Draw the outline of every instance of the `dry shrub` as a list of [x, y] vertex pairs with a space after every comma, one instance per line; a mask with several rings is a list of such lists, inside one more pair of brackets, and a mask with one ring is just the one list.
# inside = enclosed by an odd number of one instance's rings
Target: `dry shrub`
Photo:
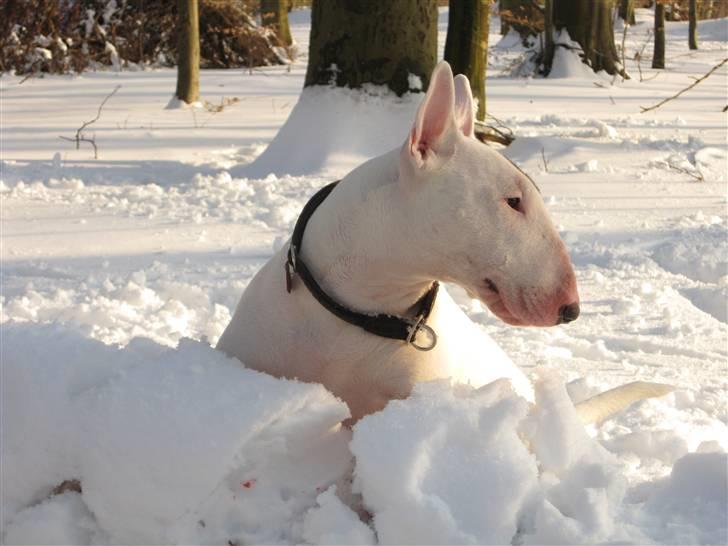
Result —
[[[117, 69], [144, 66], [174, 66], [176, 57], [176, 0], [3, 0], [0, 24], [0, 70], [24, 74], [37, 72], [66, 73], [111, 66]], [[200, 0], [201, 67], [206, 68], [248, 67], [288, 63], [288, 53], [271, 30], [258, 26], [245, 0]]]

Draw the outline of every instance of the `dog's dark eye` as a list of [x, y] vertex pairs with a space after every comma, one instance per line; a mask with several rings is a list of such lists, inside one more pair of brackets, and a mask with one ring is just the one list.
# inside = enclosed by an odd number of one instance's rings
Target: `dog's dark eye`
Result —
[[520, 208], [521, 198], [519, 197], [512, 197], [510, 198], [506, 198], [506, 201], [509, 206], [513, 209], [520, 212]]

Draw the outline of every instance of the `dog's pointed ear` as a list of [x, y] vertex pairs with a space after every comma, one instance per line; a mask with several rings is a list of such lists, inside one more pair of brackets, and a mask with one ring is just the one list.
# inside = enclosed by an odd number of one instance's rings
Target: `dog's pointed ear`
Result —
[[468, 78], [464, 74], [459, 74], [454, 78], [455, 96], [455, 120], [458, 127], [466, 137], [472, 137], [474, 133], [474, 103], [471, 88]]
[[433, 72], [427, 93], [419, 107], [414, 124], [410, 132], [408, 140], [405, 146], [410, 157], [416, 166], [421, 167], [433, 164], [437, 158], [443, 159], [452, 153], [452, 146], [447, 146], [445, 142], [448, 132], [454, 125], [455, 92], [452, 71], [447, 61], [440, 61]]

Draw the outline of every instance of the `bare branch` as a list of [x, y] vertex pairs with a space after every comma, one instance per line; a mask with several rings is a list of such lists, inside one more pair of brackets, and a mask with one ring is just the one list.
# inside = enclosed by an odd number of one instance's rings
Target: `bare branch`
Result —
[[31, 71], [23, 78], [18, 82], [18, 85], [21, 85], [31, 78], [35, 77], [37, 74], [37, 70], [34, 69]]
[[545, 148], [542, 147], [541, 154], [545, 172], [549, 172], [548, 169], [548, 162], [545, 155]]
[[676, 171], [687, 175], [701, 182], [705, 181], [702, 173], [696, 165], [694, 172], [684, 168], [678, 166], [673, 164], [669, 160], [667, 163], [668, 167]]
[[482, 142], [491, 141], [507, 146], [511, 144], [515, 139], [511, 130], [501, 122], [492, 116], [491, 117], [499, 124], [502, 129], [493, 125], [489, 125], [484, 122], [476, 119], [474, 123], [475, 127], [475, 137]]
[[713, 67], [705, 74], [701, 77], [695, 80], [692, 84], [685, 88], [681, 90], [673, 96], [667, 98], [652, 106], [648, 107], [641, 107], [641, 113], [656, 109], [668, 102], [677, 98], [681, 95], [694, 87], [702, 81], [706, 79], [721, 67], [728, 62], [728, 58], [725, 58], [719, 63]]
[[91, 120], [84, 122], [80, 128], [77, 131], [76, 135], [79, 140], [81, 135], [81, 134], [86, 127], [96, 122], [100, 118], [103, 108], [105, 104], [121, 87], [121, 85], [117, 85], [117, 86], [111, 93], [106, 96], [99, 106], [96, 117]]
[[[623, 26], [623, 30], [621, 46], [621, 58], [622, 72], [615, 73], [612, 80], [612, 85], [615, 83], [617, 76], [622, 75], [622, 82], [624, 82], [627, 76], [626, 70], [625, 53], [625, 45], [627, 33], [630, 26], [625, 20]], [[616, 11], [615, 13], [615, 19], [616, 17]]]
[[58, 137], [69, 142], [75, 142], [77, 151], [80, 147], [80, 145], [83, 141], [89, 144], [94, 148], [94, 159], [98, 159], [98, 148], [95, 139], [95, 135], [91, 138], [87, 138], [82, 132], [90, 125], [96, 122], [100, 117], [105, 104], [121, 87], [119, 84], [114, 90], [105, 97], [99, 106], [96, 116], [92, 119], [83, 123], [79, 129], [76, 132], [75, 138], [71, 138], [62, 136]]
[[83, 136], [79, 138], [72, 138], [61, 136], [58, 137], [67, 141], [76, 143], [76, 149], [79, 149], [81, 141], [82, 142], [90, 143], [94, 150], [94, 159], [98, 159], [98, 149], [95, 140], [95, 136], [90, 139]]
[[648, 29], [647, 35], [647, 39], [643, 45], [640, 51], [635, 54], [635, 58], [637, 61], [637, 65], [639, 73], [640, 78], [640, 82], [648, 81], [657, 77], [661, 73], [657, 72], [651, 77], [647, 78], [643, 77], [643, 74], [641, 68], [641, 63], [645, 50], [647, 46], [651, 41], [653, 34], [653, 29]]

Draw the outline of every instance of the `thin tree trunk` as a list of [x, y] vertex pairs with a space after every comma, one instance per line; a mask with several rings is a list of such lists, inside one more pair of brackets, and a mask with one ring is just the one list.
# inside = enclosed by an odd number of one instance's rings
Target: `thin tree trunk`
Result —
[[547, 75], [550, 73], [553, 62], [554, 52], [555, 54], [554, 35], [553, 12], [553, 0], [545, 0], [544, 9], [544, 50], [542, 56], [543, 73]]
[[478, 103], [477, 119], [484, 120], [486, 111], [485, 81], [487, 64], [489, 26], [489, 16], [490, 0], [450, 0], [449, 6], [448, 27], [444, 55], [444, 59], [451, 65], [454, 75], [463, 74], [468, 77], [473, 95]]
[[665, 7], [663, 3], [658, 0], [655, 4], [654, 29], [654, 48], [652, 68], [657, 69], [665, 69]]
[[367, 83], [386, 85], [398, 95], [411, 91], [425, 91], [436, 62], [437, 52], [437, 0], [313, 0], [312, 11], [309, 59], [304, 86], [323, 85], [358, 88]]
[[284, 44], [288, 46], [292, 45], [292, 38], [288, 18], [288, 9], [286, 0], [260, 0], [261, 18], [261, 22], [263, 26], [270, 27], [274, 29], [279, 40]]
[[553, 0], [553, 9], [554, 27], [558, 30], [566, 28], [571, 39], [579, 43], [583, 51], [583, 61], [590, 66], [596, 72], [603, 70], [610, 74], [616, 74], [625, 75], [623, 69], [619, 67], [619, 58], [614, 40], [611, 9], [613, 0]]
[[514, 0], [499, 0], [500, 27], [500, 34], [504, 35], [508, 33], [510, 29], [508, 18], [503, 16], [503, 12], [511, 12], [512, 8], [512, 4], [514, 4]]
[[694, 50], [698, 50], [697, 33], [697, 0], [689, 0], [689, 49]]
[[178, 17], [177, 21], [178, 41], [177, 55], [178, 59], [176, 97], [189, 104], [199, 101], [199, 76], [200, 54], [199, 23], [198, 0], [178, 0]]
[[620, 0], [618, 15], [626, 24], [633, 25], [636, 23], [635, 18], [634, 4], [634, 0]]

